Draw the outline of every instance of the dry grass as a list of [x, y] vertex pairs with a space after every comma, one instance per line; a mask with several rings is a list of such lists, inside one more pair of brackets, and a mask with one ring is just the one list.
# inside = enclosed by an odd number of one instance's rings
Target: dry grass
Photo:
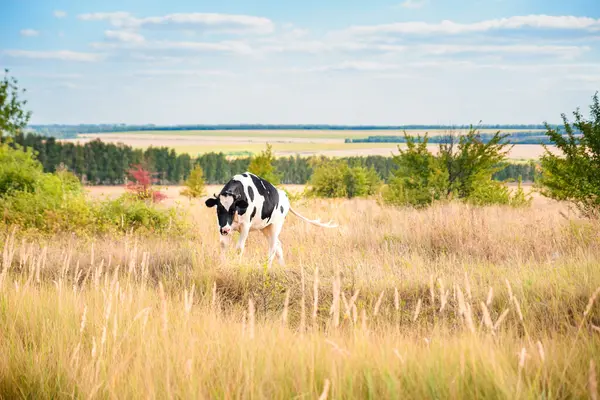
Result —
[[59, 237], [43, 242], [30, 243], [25, 239], [6, 237], [0, 279], [0, 393], [2, 397], [61, 398], [296, 398], [594, 398], [600, 350], [600, 306], [593, 294], [600, 285], [600, 224], [562, 217], [563, 204], [537, 203], [532, 209], [476, 208], [451, 203], [422, 211], [382, 208], [373, 200], [306, 201], [295, 205], [304, 214], [325, 219], [331, 216], [342, 226], [337, 230], [321, 230], [290, 217], [281, 235], [288, 266], [265, 270], [266, 240], [256, 233], [251, 233], [243, 261], [220, 262], [214, 211], [205, 209], [199, 200], [190, 206], [195, 238], [97, 238], [93, 240]]

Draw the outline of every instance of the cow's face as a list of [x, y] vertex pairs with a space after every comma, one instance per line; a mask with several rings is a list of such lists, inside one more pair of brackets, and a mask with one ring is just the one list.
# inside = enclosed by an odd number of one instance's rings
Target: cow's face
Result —
[[211, 208], [212, 207], [217, 206], [217, 216], [220, 232], [221, 235], [225, 236], [231, 233], [233, 223], [234, 223], [235, 214], [242, 215], [245, 213], [248, 207], [248, 203], [242, 199], [238, 199], [232, 194], [227, 193], [207, 199], [205, 203], [207, 207]]

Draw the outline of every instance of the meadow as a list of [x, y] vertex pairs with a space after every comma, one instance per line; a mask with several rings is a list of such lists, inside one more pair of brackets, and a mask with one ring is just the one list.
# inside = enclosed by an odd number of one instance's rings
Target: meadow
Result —
[[[340, 130], [198, 130], [194, 131], [139, 131], [112, 133], [89, 133], [81, 134], [75, 139], [66, 139], [62, 140], [80, 144], [98, 138], [107, 143], [123, 143], [136, 148], [146, 148], [150, 146], [164, 146], [175, 149], [178, 153], [187, 153], [194, 156], [211, 152], [222, 152], [233, 155], [244, 154], [256, 154], [263, 150], [266, 143], [272, 143], [276, 156], [286, 156], [299, 154], [303, 156], [321, 155], [337, 157], [377, 155], [387, 156], [397, 153], [398, 144], [389, 143], [343, 143], [346, 138], [354, 139], [377, 135], [382, 136], [398, 135], [399, 131], [389, 130], [352, 130], [348, 131]], [[538, 145], [515, 145], [508, 157], [514, 160], [523, 160], [536, 159], [543, 154], [543, 148]], [[448, 130], [406, 130], [409, 135], [424, 135], [427, 131], [431, 137], [448, 134]], [[496, 133], [491, 129], [481, 129], [480, 133]], [[433, 153], [437, 150], [438, 145], [433, 144], [429, 147]], [[508, 129], [502, 131], [506, 133], [521, 131]], [[455, 133], [460, 134], [468, 131], [456, 129]]]
[[[0, 395], [4, 398], [374, 398], [462, 398], [535, 399], [597, 398], [597, 373], [600, 360], [600, 223], [579, 218], [563, 204], [536, 196], [531, 208], [474, 207], [461, 203], [438, 204], [424, 210], [381, 206], [376, 199], [295, 200], [293, 206], [308, 217], [339, 222], [339, 229], [323, 230], [289, 216], [281, 236], [287, 265], [265, 269], [267, 243], [260, 233], [251, 233], [243, 260], [230, 253], [225, 261], [220, 258], [215, 214], [203, 205], [203, 199], [189, 201], [170, 186], [166, 206], [177, 205], [188, 212], [189, 237], [127, 235], [123, 237], [23, 236], [17, 229], [4, 232], [0, 286]], [[91, 197], [116, 195], [117, 188], [91, 188]]]

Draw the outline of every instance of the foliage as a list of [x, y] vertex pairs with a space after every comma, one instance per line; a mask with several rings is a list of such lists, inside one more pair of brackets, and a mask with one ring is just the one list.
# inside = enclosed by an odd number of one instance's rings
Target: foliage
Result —
[[467, 198], [481, 185], [486, 185], [490, 191], [494, 187], [500, 187], [487, 184], [498, 169], [498, 165], [505, 161], [506, 156], [512, 147], [504, 141], [508, 135], [503, 135], [498, 132], [485, 143], [481, 140], [477, 131], [471, 128], [467, 134], [458, 136], [451, 134], [447, 136], [445, 143], [440, 143], [438, 157], [448, 174], [448, 185], [446, 189], [446, 194], [455, 196], [462, 199]]
[[[143, 151], [120, 144], [106, 143], [96, 140], [82, 144], [57, 141], [53, 138], [29, 134], [17, 134], [9, 145], [13, 146], [20, 145], [34, 150], [43, 166], [45, 172], [54, 172], [61, 163], [85, 183], [111, 185], [119, 185], [124, 183], [130, 165], [141, 164], [152, 171], [156, 171], [161, 184], [179, 184], [187, 179], [194, 165], [200, 165], [203, 170], [206, 184], [224, 184], [234, 175], [249, 170], [250, 158], [246, 157], [231, 158], [222, 153], [205, 153], [193, 159], [187, 154], [177, 154], [165, 147], [151, 147]], [[273, 165], [280, 176], [280, 184], [306, 184], [312, 176], [314, 160], [319, 157], [303, 157], [297, 155], [274, 158]], [[350, 166], [361, 165], [375, 170], [380, 180], [388, 182], [397, 166], [392, 157], [371, 155], [369, 156], [338, 158]], [[493, 176], [497, 180], [517, 179], [521, 175], [524, 181], [533, 181], [535, 164], [527, 163], [504, 162]], [[6, 143], [6, 138], [0, 138]]]
[[[82, 234], [125, 232], [133, 230], [143, 230], [153, 232], [183, 232], [183, 221], [173, 209], [160, 210], [146, 201], [140, 200], [136, 194], [129, 194], [118, 199], [105, 202], [92, 202], [87, 200], [79, 178], [61, 166], [55, 173], [44, 173], [31, 151], [25, 151], [2, 144], [0, 148], [0, 207], [3, 211], [2, 220], [5, 225], [17, 225], [26, 230], [34, 230], [47, 233], [54, 232], [72, 232]], [[140, 177], [144, 183], [147, 176]]]
[[159, 202], [165, 199], [167, 197], [163, 193], [153, 188], [153, 183], [157, 182], [157, 179], [153, 177], [151, 173], [138, 164], [129, 170], [129, 174], [133, 180], [127, 183], [126, 187], [137, 200], [149, 200], [153, 202]]
[[310, 182], [310, 188], [307, 194], [319, 197], [333, 198], [346, 197], [350, 198], [357, 197], [363, 197], [375, 194], [382, 184], [373, 168], [368, 169], [363, 166], [357, 165], [350, 168], [346, 162], [338, 160], [324, 160], [318, 162]]
[[389, 184], [383, 194], [384, 199], [388, 204], [403, 205], [411, 205], [415, 207], [427, 206], [435, 200], [439, 200], [445, 197], [448, 184], [448, 174], [440, 160], [431, 154], [427, 148], [428, 136], [414, 138], [409, 136], [405, 132], [407, 149], [398, 148], [400, 154], [394, 156], [394, 160], [397, 165]]
[[183, 233], [185, 224], [174, 208], [162, 209], [158, 209], [149, 202], [141, 200], [134, 195], [128, 194], [124, 194], [116, 199], [98, 203], [96, 209], [97, 224], [105, 231], [113, 231], [128, 232], [133, 230], [159, 234], [167, 232], [178, 233]]
[[445, 142], [439, 145], [439, 151], [437, 157], [430, 153], [427, 147], [428, 136], [413, 138], [405, 134], [407, 150], [399, 149], [400, 154], [393, 158], [399, 168], [394, 171], [383, 197], [388, 204], [409, 205], [416, 207], [428, 206], [435, 201], [456, 198], [479, 205], [502, 204], [517, 206], [528, 205], [530, 200], [524, 193], [520, 185], [514, 195], [504, 184], [493, 180], [493, 175], [499, 171], [505, 163], [506, 155], [510, 149], [509, 144], [505, 142], [506, 136], [498, 132], [485, 143], [480, 139], [476, 130], [471, 129], [468, 133], [459, 137], [452, 135], [447, 136]]
[[204, 174], [201, 165], [196, 165], [190, 174], [189, 178], [184, 182], [185, 188], [181, 192], [181, 194], [189, 198], [196, 198], [200, 197], [204, 194], [205, 186]]
[[542, 172], [539, 183], [545, 196], [559, 200], [566, 200], [572, 202], [584, 216], [600, 218], [600, 103], [597, 92], [593, 97], [590, 109], [590, 116], [587, 120], [578, 109], [574, 113], [575, 120], [572, 124], [563, 113], [562, 117], [566, 138], [560, 130], [547, 126], [546, 134], [561, 154], [555, 154], [545, 145], [545, 153], [541, 159]]
[[31, 113], [24, 110], [28, 101], [19, 99], [20, 94], [25, 93], [25, 89], [20, 90], [18, 86], [18, 81], [13, 77], [9, 77], [9, 71], [5, 68], [5, 74], [2, 80], [0, 80], [0, 137], [7, 135], [13, 135], [20, 132], [25, 128], [30, 117]]
[[275, 166], [274, 168], [275, 157], [272, 151], [272, 147], [270, 144], [266, 144], [266, 149], [257, 156], [250, 159], [250, 164], [248, 168], [248, 171], [266, 180], [274, 185], [280, 184], [280, 176], [277, 172]]

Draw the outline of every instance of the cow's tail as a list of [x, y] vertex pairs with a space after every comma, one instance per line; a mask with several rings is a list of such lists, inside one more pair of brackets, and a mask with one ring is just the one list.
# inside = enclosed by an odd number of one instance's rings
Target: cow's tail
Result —
[[325, 228], [336, 228], [339, 226], [331, 221], [327, 223], [323, 223], [318, 220], [311, 220], [303, 216], [290, 207], [290, 211], [296, 216], [304, 221], [313, 225]]

